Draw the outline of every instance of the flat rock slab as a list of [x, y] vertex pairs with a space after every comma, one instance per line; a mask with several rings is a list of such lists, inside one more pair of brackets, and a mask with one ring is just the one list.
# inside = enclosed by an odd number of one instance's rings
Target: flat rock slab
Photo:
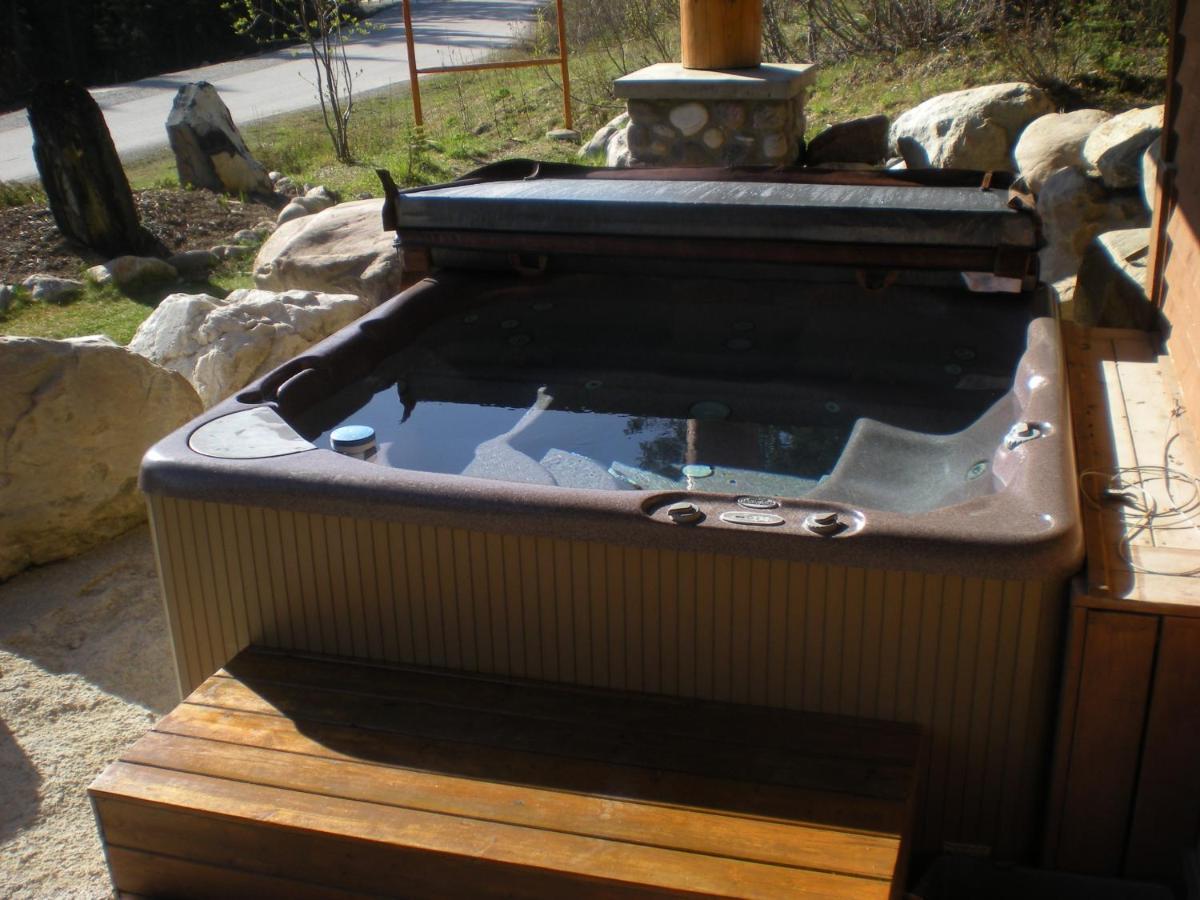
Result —
[[613, 84], [615, 96], [625, 99], [729, 100], [786, 100], [796, 97], [805, 88], [815, 83], [817, 69], [814, 64], [764, 64], [754, 68], [721, 70], [685, 69], [680, 63], [657, 63], [616, 79]]

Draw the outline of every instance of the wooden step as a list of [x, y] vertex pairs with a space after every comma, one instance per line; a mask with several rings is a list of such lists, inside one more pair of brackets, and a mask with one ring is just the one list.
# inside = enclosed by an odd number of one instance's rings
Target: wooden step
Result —
[[922, 741], [912, 726], [395, 667], [375, 666], [250, 649], [209, 679], [102, 774], [90, 789], [116, 890], [133, 894], [206, 897], [267, 896], [543, 897], [690, 896], [879, 898], [900, 896]]

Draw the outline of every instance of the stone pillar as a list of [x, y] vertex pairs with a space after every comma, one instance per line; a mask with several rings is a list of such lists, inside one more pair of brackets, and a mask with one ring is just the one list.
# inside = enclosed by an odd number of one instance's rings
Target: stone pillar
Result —
[[707, 70], [687, 69], [678, 63], [659, 63], [620, 78], [614, 82], [615, 95], [626, 100], [631, 122], [626, 136], [633, 166], [787, 165], [800, 161], [806, 122], [804, 109], [807, 92], [816, 77], [814, 64], [765, 64], [749, 69]]

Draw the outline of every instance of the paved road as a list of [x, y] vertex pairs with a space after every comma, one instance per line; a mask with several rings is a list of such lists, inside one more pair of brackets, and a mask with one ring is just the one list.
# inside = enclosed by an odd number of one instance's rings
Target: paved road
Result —
[[[306, 49], [277, 51], [252, 58], [152, 77], [125, 84], [91, 90], [103, 112], [121, 158], [131, 158], [166, 146], [165, 122], [178, 86], [203, 79], [215, 85], [240, 127], [262, 118], [317, 105], [313, 66]], [[539, 0], [413, 0], [413, 15], [418, 67], [468, 63], [513, 40], [521, 23], [532, 19]], [[348, 53], [355, 71], [354, 86], [358, 95], [408, 81], [407, 58], [401, 8], [398, 4], [382, 11], [371, 20], [379, 29], [354, 39]], [[32, 136], [24, 110], [0, 116], [0, 180], [24, 180], [38, 177], [32, 154]]]

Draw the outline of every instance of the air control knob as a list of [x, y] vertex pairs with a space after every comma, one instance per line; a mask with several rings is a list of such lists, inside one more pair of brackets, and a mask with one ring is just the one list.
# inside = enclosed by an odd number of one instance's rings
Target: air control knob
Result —
[[837, 512], [829, 511], [811, 513], [804, 521], [805, 528], [812, 533], [821, 536], [833, 536], [848, 528]]

